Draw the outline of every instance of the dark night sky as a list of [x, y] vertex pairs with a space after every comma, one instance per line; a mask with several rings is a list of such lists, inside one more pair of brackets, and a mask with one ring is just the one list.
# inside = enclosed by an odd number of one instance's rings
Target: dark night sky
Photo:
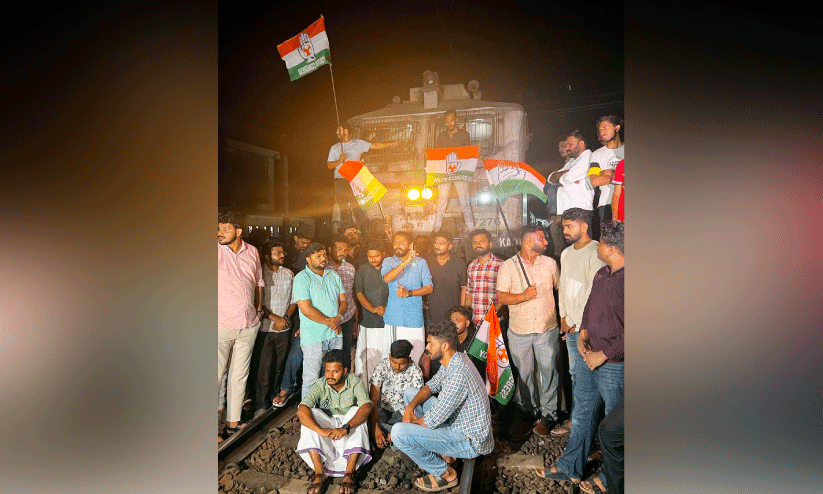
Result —
[[[438, 71], [441, 85], [479, 80], [483, 100], [520, 103], [526, 109], [533, 137], [526, 160], [542, 172], [557, 164], [557, 136], [576, 127], [591, 136], [589, 148], [599, 147], [593, 130], [597, 116], [608, 114], [623, 115], [623, 5], [615, 1], [608, 5], [587, 3], [537, 5], [513, 2], [399, 2], [385, 1], [356, 4], [337, 2], [260, 2], [244, 6], [240, 3], [220, 2], [219, 33], [219, 124], [221, 136], [279, 150], [277, 135], [286, 135], [291, 174], [292, 215], [309, 214], [319, 198], [331, 194], [332, 174], [324, 167], [329, 147], [335, 142], [336, 117], [328, 66], [292, 82], [275, 47], [324, 15], [329, 39], [340, 116], [341, 120], [386, 106], [396, 94], [407, 100], [409, 87], [421, 86], [424, 70]], [[227, 178], [227, 171], [220, 167], [220, 205], [244, 197], [249, 183]]]

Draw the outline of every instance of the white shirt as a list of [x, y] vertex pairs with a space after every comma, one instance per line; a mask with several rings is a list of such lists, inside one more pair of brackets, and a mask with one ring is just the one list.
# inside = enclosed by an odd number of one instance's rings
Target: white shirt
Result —
[[[371, 146], [371, 143], [358, 139], [351, 139], [350, 141], [342, 144], [342, 152], [346, 154], [345, 161], [361, 161], [361, 155], [369, 150]], [[327, 161], [336, 161], [340, 158], [341, 152], [341, 143], [339, 142], [333, 145], [330, 149]], [[334, 178], [345, 178], [339, 173], [339, 169], [342, 165], [342, 163], [335, 167], [334, 172]]]
[[[263, 264], [263, 279], [265, 283], [263, 298], [263, 302], [270, 311], [276, 315], [283, 317], [289, 305], [294, 302], [292, 295], [292, 284], [294, 276], [290, 270], [282, 266], [276, 273]], [[262, 319], [262, 324], [260, 331], [267, 332], [272, 331], [272, 321], [267, 317]]]
[[558, 188], [557, 193], [557, 214], [562, 215], [565, 210], [576, 207], [591, 211], [593, 208], [593, 202], [594, 190], [586, 179], [588, 171], [590, 159], [592, 152], [587, 149], [581, 153], [578, 157], [568, 162], [564, 169], [569, 170], [557, 181], [563, 186]]
[[[610, 149], [604, 146], [591, 153], [590, 166], [594, 163], [598, 163], [601, 170], [615, 170], [617, 164], [621, 158], [616, 153], [617, 149], [622, 149], [622, 147], [615, 149]], [[600, 195], [598, 207], [610, 206], [614, 187], [612, 184], [600, 186]]]

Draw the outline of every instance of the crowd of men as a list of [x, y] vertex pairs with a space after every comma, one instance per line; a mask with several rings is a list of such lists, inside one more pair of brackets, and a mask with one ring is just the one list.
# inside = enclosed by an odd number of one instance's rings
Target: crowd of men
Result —
[[[426, 248], [414, 233], [398, 231], [383, 240], [374, 238], [362, 244], [356, 224], [341, 224], [340, 235], [320, 244], [310, 229], [300, 226], [287, 246], [268, 238], [258, 248], [243, 240], [243, 219], [231, 212], [218, 216], [218, 409], [226, 413], [226, 429], [218, 442], [240, 429], [244, 401], [251, 400], [255, 418], [271, 407], [282, 407], [293, 397], [302, 378], [298, 416], [302, 426], [297, 452], [316, 472], [308, 494], [321, 492], [329, 476], [343, 476], [340, 493], [351, 494], [356, 490], [355, 471], [371, 460], [375, 448], [397, 447], [429, 474], [416, 480], [418, 489], [435, 492], [457, 485], [456, 458], [472, 458], [492, 452], [491, 405], [485, 386], [486, 363], [466, 353], [490, 307], [498, 309], [517, 386], [511, 405], [536, 435], [569, 435], [567, 446], [556, 464], [537, 473], [547, 478], [579, 483], [582, 492], [622, 492], [623, 398], [623, 148], [620, 118], [607, 115], [596, 122], [601, 148], [590, 152], [579, 130], [564, 136], [559, 148], [566, 164], [548, 177], [546, 186], [550, 239], [539, 225], [525, 225], [520, 232], [520, 249], [505, 261], [492, 253], [493, 236], [484, 229], [472, 229], [466, 238], [475, 257], [465, 260], [454, 250], [455, 240], [447, 231], [434, 231]], [[341, 126], [339, 153], [330, 152], [329, 167], [339, 166], [349, 153], [364, 153], [376, 145], [351, 139], [350, 129]], [[581, 480], [599, 429], [603, 465], [600, 474]], [[559, 407], [563, 367], [569, 369], [572, 400]], [[456, 113], [446, 114], [448, 138], [466, 139], [455, 131]]]

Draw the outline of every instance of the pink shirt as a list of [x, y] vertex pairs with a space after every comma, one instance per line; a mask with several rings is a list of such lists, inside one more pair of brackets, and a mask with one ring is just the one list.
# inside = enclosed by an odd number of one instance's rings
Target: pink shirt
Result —
[[253, 246], [241, 240], [241, 246], [236, 254], [229, 246], [218, 244], [218, 326], [227, 329], [240, 329], [249, 328], [255, 325], [259, 319], [256, 308], [254, 304], [256, 287], [264, 287], [261, 265], [257, 249]]

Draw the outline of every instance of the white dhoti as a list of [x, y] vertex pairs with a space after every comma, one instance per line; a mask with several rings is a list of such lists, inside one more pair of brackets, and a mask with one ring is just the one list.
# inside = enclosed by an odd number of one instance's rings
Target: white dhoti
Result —
[[357, 341], [354, 364], [354, 372], [363, 382], [368, 390], [371, 376], [376, 365], [383, 359], [389, 356], [392, 339], [392, 332], [388, 327], [378, 328], [367, 328], [361, 325]]
[[[371, 460], [367, 421], [351, 430], [349, 434], [337, 440], [321, 436], [305, 426], [301, 426], [301, 433], [296, 452], [312, 469], [314, 466], [309, 451], [315, 451], [320, 455], [323, 462], [325, 475], [335, 477], [341, 477], [345, 475], [348, 461], [352, 454], [359, 453], [355, 471]], [[344, 415], [329, 416], [320, 409], [312, 408], [311, 412], [314, 419], [321, 428], [339, 428], [350, 420], [356, 413], [359, 407], [353, 407]]]

